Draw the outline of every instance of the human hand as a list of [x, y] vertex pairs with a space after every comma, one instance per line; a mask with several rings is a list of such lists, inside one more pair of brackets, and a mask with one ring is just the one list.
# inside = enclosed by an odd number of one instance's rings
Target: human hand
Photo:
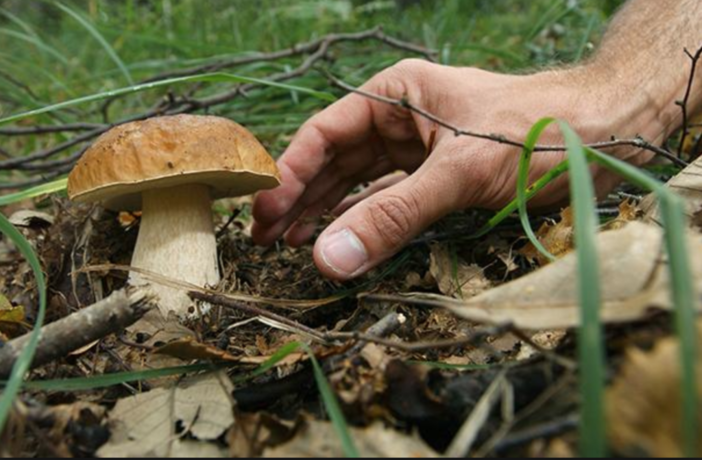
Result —
[[[299, 247], [314, 235], [317, 219], [330, 210], [339, 217], [324, 230], [315, 243], [314, 258], [320, 272], [331, 278], [345, 280], [362, 274], [393, 255], [429, 225], [450, 212], [469, 207], [500, 208], [515, 196], [516, 174], [520, 149], [491, 141], [455, 135], [447, 129], [437, 129], [433, 151], [425, 160], [427, 146], [434, 123], [406, 109], [376, 101], [351, 93], [304, 123], [278, 162], [283, 184], [276, 189], [260, 193], [255, 199], [253, 237], [257, 244], [269, 245], [284, 234], [288, 244]], [[648, 132], [658, 136], [662, 130], [631, 105], [620, 101], [615, 110], [608, 102], [616, 102], [603, 88], [596, 87], [584, 71], [548, 72], [525, 76], [500, 75], [472, 68], [447, 67], [418, 60], [406, 60], [376, 75], [360, 89], [394, 99], [405, 98], [413, 104], [457, 126], [483, 133], [497, 133], [521, 142], [534, 122], [547, 115], [567, 120], [587, 142]], [[530, 179], [538, 178], [565, 158], [563, 152], [539, 152], [533, 156]], [[558, 203], [568, 196], [561, 179], [536, 196], [532, 204], [545, 207]], [[554, 126], [542, 135], [541, 143], [558, 144], [563, 140]], [[611, 177], [596, 170], [596, 181], [601, 191], [614, 183]], [[346, 196], [355, 186], [382, 178], [357, 195]]]

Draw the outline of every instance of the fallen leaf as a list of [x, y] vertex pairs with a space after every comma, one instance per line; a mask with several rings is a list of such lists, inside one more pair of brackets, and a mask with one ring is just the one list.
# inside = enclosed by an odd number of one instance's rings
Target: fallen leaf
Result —
[[[677, 338], [669, 337], [659, 341], [649, 353], [632, 347], [627, 353], [625, 362], [607, 393], [606, 406], [610, 441], [618, 454], [631, 455], [637, 457], [682, 457], [684, 453], [681, 448], [683, 444], [681, 421], [679, 342]], [[697, 354], [697, 388], [698, 398], [702, 398], [702, 358]], [[702, 324], [698, 322], [698, 349], [702, 349]], [[698, 439], [698, 454], [702, 454], [702, 435]]]
[[[349, 428], [349, 432], [361, 457], [401, 457], [430, 458], [437, 457], [436, 453], [431, 449], [416, 435], [408, 435], [394, 429], [386, 427], [379, 421], [366, 428]], [[276, 447], [267, 449], [264, 453], [264, 457], [268, 458], [291, 457], [321, 457], [340, 458], [345, 456], [339, 438], [331, 422], [309, 420], [291, 441]]]
[[438, 244], [432, 244], [430, 258], [430, 272], [436, 281], [439, 289], [443, 294], [460, 298], [470, 298], [488, 289], [491, 285], [490, 281], [484, 276], [483, 269], [474, 264], [467, 264], [454, 253], [451, 252], [446, 246]]
[[[694, 215], [702, 209], [702, 156], [681, 171], [667, 182], [666, 187], [673, 191], [683, 199], [685, 210], [689, 218], [693, 219]], [[640, 208], [644, 215], [644, 221], [661, 223], [660, 208], [657, 197], [654, 193], [650, 193], [640, 202]]]
[[50, 226], [54, 223], [54, 217], [48, 213], [32, 210], [18, 210], [9, 217], [9, 221], [14, 225], [19, 227], [38, 228], [46, 228]]
[[188, 434], [202, 441], [214, 440], [224, 433], [234, 422], [232, 392], [234, 387], [224, 372], [201, 375], [187, 379], [174, 387], [157, 389], [119, 400], [109, 415], [109, 421], [112, 435], [109, 442], [100, 448], [98, 454], [103, 457], [122, 456], [166, 456], [177, 440]]
[[619, 212], [616, 218], [612, 219], [602, 226], [602, 230], [613, 230], [623, 228], [628, 222], [636, 220], [639, 218], [640, 210], [634, 202], [626, 198], [619, 206], [618, 209]]
[[[560, 214], [561, 218], [557, 223], [552, 223], [546, 222], [540, 227], [536, 233], [538, 239], [547, 251], [557, 258], [559, 258], [570, 252], [573, 247], [573, 224], [572, 209], [568, 207], [562, 210]], [[540, 266], [546, 265], [550, 262], [530, 241], [519, 252], [530, 260], [538, 262]]]
[[236, 357], [223, 350], [216, 347], [198, 342], [194, 337], [186, 337], [174, 340], [154, 350], [154, 353], [167, 355], [187, 361], [191, 360], [230, 361], [239, 361]]
[[[527, 275], [481, 294], [466, 301], [460, 301], [443, 296], [420, 293], [413, 297], [434, 301], [437, 306], [444, 306], [460, 317], [480, 323], [501, 324], [508, 322], [522, 329], [558, 329], [578, 326], [580, 319], [577, 290], [577, 254], [571, 253], [556, 261]], [[670, 288], [666, 261], [663, 256], [663, 233], [659, 227], [631, 221], [625, 228], [599, 233], [598, 240], [602, 301], [600, 314], [603, 321], [609, 323], [632, 321], [642, 317], [652, 308], [671, 309]], [[693, 276], [698, 292], [702, 292], [702, 236], [689, 232], [688, 237], [688, 248]]]
[[0, 332], [8, 335], [9, 336], [15, 336], [21, 333], [21, 328], [25, 323], [26, 312], [22, 305], [15, 306], [0, 292]]

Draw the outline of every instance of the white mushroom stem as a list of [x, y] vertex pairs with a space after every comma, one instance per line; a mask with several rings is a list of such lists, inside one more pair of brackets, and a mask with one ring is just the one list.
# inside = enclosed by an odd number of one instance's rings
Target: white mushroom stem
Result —
[[[145, 191], [142, 195], [142, 215], [138, 237], [132, 259], [132, 266], [145, 269], [175, 279], [189, 282], [201, 287], [216, 285], [220, 279], [209, 188], [204, 185], [184, 185], [175, 187]], [[171, 311], [182, 317], [194, 312], [190, 307], [194, 304], [184, 291], [149, 281], [138, 273], [132, 272], [130, 276], [130, 285], [151, 284], [153, 290], [159, 297], [159, 307], [166, 316]]]

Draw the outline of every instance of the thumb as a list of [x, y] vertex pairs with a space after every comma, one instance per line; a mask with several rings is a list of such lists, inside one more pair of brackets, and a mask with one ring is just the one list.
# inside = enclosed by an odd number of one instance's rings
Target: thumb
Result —
[[431, 169], [422, 167], [406, 179], [393, 186], [383, 190], [360, 202], [347, 211], [329, 226], [319, 237], [314, 247], [314, 257], [316, 265], [325, 276], [340, 280], [347, 280], [360, 275], [392, 256], [429, 225], [454, 209], [457, 200], [449, 194], [457, 195], [455, 184], [447, 183], [445, 176], [442, 182]]

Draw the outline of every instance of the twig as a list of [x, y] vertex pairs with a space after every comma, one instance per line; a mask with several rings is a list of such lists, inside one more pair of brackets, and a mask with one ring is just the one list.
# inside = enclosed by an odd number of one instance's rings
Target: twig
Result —
[[0, 135], [13, 136], [31, 135], [40, 134], [64, 132], [72, 132], [94, 130], [105, 126], [101, 124], [89, 123], [69, 123], [71, 124], [55, 125], [39, 125], [23, 127], [0, 128]]
[[205, 64], [200, 66], [163, 73], [143, 81], [145, 83], [171, 78], [194, 75], [202, 73], [220, 71], [226, 69], [259, 62], [272, 61], [314, 52], [324, 46], [328, 46], [336, 43], [352, 41], [361, 41], [373, 39], [383, 42], [394, 48], [422, 55], [430, 61], [434, 61], [437, 55], [436, 51], [391, 37], [384, 34], [380, 26], [369, 30], [353, 33], [330, 34], [313, 41], [297, 44], [291, 48], [268, 53], [257, 54], [250, 56], [238, 57], [213, 63]]
[[[523, 149], [526, 144], [508, 138], [502, 134], [482, 133], [476, 132], [458, 127], [432, 113], [414, 105], [407, 98], [399, 99], [390, 98], [377, 94], [368, 92], [352, 86], [337, 78], [329, 72], [325, 72], [328, 78], [333, 85], [348, 92], [357, 94], [375, 101], [403, 108], [415, 113], [449, 130], [456, 136], [466, 136], [490, 141]], [[631, 146], [647, 150], [664, 157], [680, 167], [686, 167], [688, 163], [662, 148], [654, 145], [639, 137], [632, 139], [614, 139], [607, 141], [583, 144], [587, 147], [595, 149], [609, 149], [622, 146]], [[566, 151], [566, 145], [544, 145], [538, 144], [533, 148], [534, 152], [545, 151]]]
[[[32, 367], [39, 366], [65, 356], [72, 351], [132, 324], [151, 308], [151, 301], [145, 291], [139, 290], [128, 292], [121, 290], [115, 292], [108, 297], [94, 304], [53, 323], [43, 327], [40, 341], [32, 363]], [[6, 343], [0, 350], [0, 377], [7, 377], [11, 372], [12, 366], [29, 339], [29, 333]]]
[[561, 435], [567, 432], [573, 431], [578, 428], [579, 419], [578, 414], [572, 415], [557, 419], [516, 432], [507, 436], [498, 443], [492, 450], [492, 454], [498, 454], [529, 443], [538, 439], [550, 439]]
[[[43, 161], [82, 143], [89, 141], [117, 125], [158, 115], [186, 113], [209, 108], [227, 102], [263, 85], [253, 83], [236, 85], [233, 89], [201, 99], [192, 98], [194, 90], [186, 91], [187, 96], [179, 98], [171, 96], [146, 112], [128, 117], [113, 123], [100, 124], [80, 123], [25, 128], [21, 127], [4, 128], [0, 133], [11, 135], [37, 134], [62, 131], [69, 132], [73, 131], [81, 133], [66, 141], [53, 147], [38, 151], [26, 156], [0, 161], [0, 170], [14, 170], [37, 171], [52, 170], [58, 165], [71, 165], [83, 152], [79, 151], [69, 157], [55, 162]], [[319, 61], [327, 58], [330, 47], [337, 43], [370, 40], [376, 40], [398, 49], [419, 54], [430, 60], [434, 60], [436, 51], [396, 39], [385, 35], [380, 27], [356, 33], [330, 34], [313, 41], [272, 53], [241, 57], [197, 67], [161, 74], [147, 81], [154, 81], [177, 76], [195, 75], [199, 73], [215, 71], [255, 62], [267, 61], [309, 54], [299, 66], [289, 71], [271, 75], [266, 79], [278, 82], [298, 77], [305, 74]], [[28, 185], [29, 180], [21, 183], [1, 184], [0, 188], [17, 188]], [[200, 87], [196, 83], [193, 88]]]
[[688, 134], [688, 116], [687, 107], [693, 86], [697, 65], [699, 60], [702, 55], [702, 47], [700, 47], [693, 56], [685, 47], [684, 51], [691, 61], [691, 67], [685, 93], [682, 101], [675, 101], [681, 107], [682, 115], [682, 132], [680, 141], [678, 147], [677, 156], [681, 158], [683, 151], [684, 143]]

